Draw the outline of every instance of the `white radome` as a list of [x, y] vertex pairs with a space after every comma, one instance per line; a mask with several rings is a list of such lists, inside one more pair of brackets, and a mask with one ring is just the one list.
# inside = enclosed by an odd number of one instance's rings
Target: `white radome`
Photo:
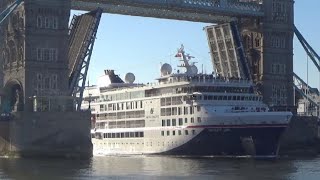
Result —
[[192, 74], [198, 74], [198, 68], [194, 65], [192, 65], [191, 68]]
[[166, 63], [162, 65], [161, 68], [161, 75], [163, 76], [168, 75], [172, 73], [172, 69], [171, 65], [170, 65]]
[[135, 75], [134, 74], [129, 72], [129, 74], [128, 72], [125, 76], [125, 82], [128, 83], [132, 84], [135, 80]]

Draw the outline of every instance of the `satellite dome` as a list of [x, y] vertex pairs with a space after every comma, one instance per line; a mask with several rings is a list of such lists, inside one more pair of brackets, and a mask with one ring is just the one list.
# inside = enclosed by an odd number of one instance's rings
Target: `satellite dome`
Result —
[[132, 84], [135, 80], [135, 75], [134, 74], [129, 72], [129, 74], [128, 72], [125, 76], [125, 82], [128, 83]]
[[192, 65], [191, 68], [191, 73], [194, 74], [198, 74], [198, 68], [194, 65]]
[[172, 70], [172, 69], [171, 65], [170, 65], [166, 63], [162, 65], [161, 68], [161, 75], [164, 76], [170, 74], [171, 74]]

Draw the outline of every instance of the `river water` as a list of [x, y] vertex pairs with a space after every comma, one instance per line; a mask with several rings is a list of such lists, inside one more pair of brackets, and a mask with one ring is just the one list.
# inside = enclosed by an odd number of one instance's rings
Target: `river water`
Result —
[[320, 157], [308, 158], [283, 158], [275, 160], [257, 160], [240, 158], [236, 159], [226, 159], [207, 157], [183, 157], [161, 156], [96, 156], [89, 160], [76, 160], [54, 159], [14, 159], [0, 158], [0, 179], [3, 180], [68, 180], [88, 180], [96, 179], [100, 180], [109, 179], [203, 179], [226, 180], [306, 180], [320, 180]]

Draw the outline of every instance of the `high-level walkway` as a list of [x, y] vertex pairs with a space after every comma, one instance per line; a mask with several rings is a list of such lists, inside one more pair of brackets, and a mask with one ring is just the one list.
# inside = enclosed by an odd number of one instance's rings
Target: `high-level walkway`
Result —
[[128, 15], [159, 18], [170, 19], [212, 23], [219, 22], [230, 22], [235, 17], [263, 17], [264, 15], [260, 1], [258, 0], [252, 2], [241, 0], [72, 0], [72, 9], [79, 10], [85, 10], [90, 11], [101, 7], [106, 13], [110, 13]]

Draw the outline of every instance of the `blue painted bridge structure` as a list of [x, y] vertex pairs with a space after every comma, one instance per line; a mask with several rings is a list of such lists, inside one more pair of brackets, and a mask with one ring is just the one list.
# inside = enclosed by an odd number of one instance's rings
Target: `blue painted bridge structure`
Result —
[[93, 10], [101, 7], [106, 13], [110, 13], [128, 15], [159, 18], [191, 21], [212, 23], [219, 22], [229, 22], [235, 18], [248, 17], [263, 17], [264, 15], [261, 0], [250, 1], [246, 0], [72, 0], [72, 9], [79, 10]]

